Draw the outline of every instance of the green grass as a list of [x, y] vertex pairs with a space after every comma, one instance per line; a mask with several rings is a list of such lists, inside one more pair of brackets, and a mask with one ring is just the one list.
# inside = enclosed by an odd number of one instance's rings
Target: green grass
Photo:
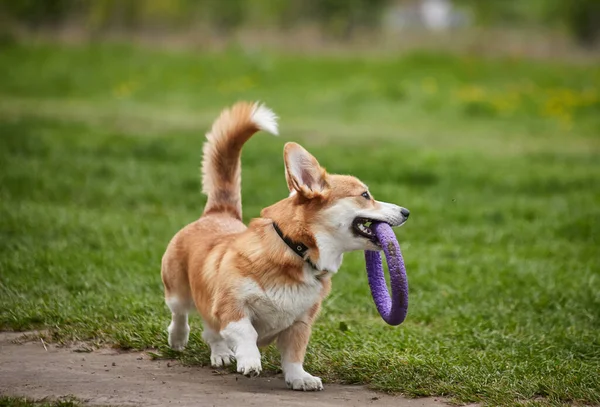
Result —
[[[159, 269], [161, 255], [174, 232], [200, 215], [205, 198], [200, 194], [199, 165], [203, 133], [221, 108], [239, 99], [262, 99], [281, 116], [281, 138], [260, 134], [245, 147], [243, 159], [243, 196], [245, 220], [258, 216], [260, 209], [286, 196], [281, 149], [287, 140], [301, 141], [331, 172], [352, 173], [367, 182], [376, 198], [408, 206], [413, 216], [398, 233], [408, 270], [411, 303], [406, 323], [389, 328], [377, 314], [369, 292], [361, 253], [348, 254], [313, 333], [306, 368], [328, 380], [369, 384], [372, 388], [414, 396], [443, 395], [460, 402], [480, 401], [491, 405], [526, 404], [600, 403], [600, 78], [600, 68], [500, 59], [492, 60], [421, 54], [386, 59], [316, 58], [230, 50], [222, 54], [156, 52], [115, 45], [74, 48], [20, 46], [2, 49], [0, 63], [0, 329], [48, 328], [54, 341], [80, 339], [138, 349], [156, 347], [167, 354], [165, 329], [170, 317], [163, 303]], [[193, 319], [190, 347], [180, 357], [189, 363], [208, 364], [208, 350], [200, 338], [200, 320]], [[269, 348], [262, 359], [270, 371], [278, 369], [277, 353]]]
[[80, 402], [73, 398], [69, 398], [51, 401], [49, 402], [45, 400], [36, 401], [31, 399], [19, 397], [0, 396], [0, 407], [78, 407], [82, 405]]

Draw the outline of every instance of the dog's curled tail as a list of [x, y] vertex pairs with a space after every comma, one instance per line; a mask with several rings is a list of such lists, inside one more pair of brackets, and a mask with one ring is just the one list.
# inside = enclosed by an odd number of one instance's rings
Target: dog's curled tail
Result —
[[272, 110], [257, 102], [238, 102], [230, 108], [224, 110], [213, 124], [212, 129], [206, 135], [207, 140], [203, 147], [202, 174], [202, 191], [208, 198], [204, 211], [204, 215], [218, 213], [227, 213], [240, 220], [242, 219], [241, 194], [241, 151], [244, 144], [252, 135], [261, 130], [278, 135], [277, 117]]

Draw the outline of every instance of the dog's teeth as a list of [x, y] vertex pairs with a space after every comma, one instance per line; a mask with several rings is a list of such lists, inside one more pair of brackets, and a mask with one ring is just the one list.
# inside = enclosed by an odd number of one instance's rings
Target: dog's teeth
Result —
[[372, 233], [370, 229], [366, 226], [363, 224], [358, 224], [358, 227], [360, 231], [366, 234], [371, 235]]

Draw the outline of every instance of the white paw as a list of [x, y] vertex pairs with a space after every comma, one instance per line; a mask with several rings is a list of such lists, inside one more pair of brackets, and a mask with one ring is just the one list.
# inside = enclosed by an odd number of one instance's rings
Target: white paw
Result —
[[285, 380], [288, 387], [294, 390], [309, 391], [319, 391], [324, 389], [320, 378], [313, 376], [305, 371], [301, 363], [294, 363], [284, 362], [282, 366], [285, 374]]
[[187, 345], [188, 341], [187, 335], [184, 337], [180, 337], [170, 334], [168, 343], [171, 348], [176, 351], [183, 351]]
[[216, 367], [229, 366], [232, 362], [233, 357], [233, 353], [229, 349], [219, 352], [211, 352], [211, 366]]
[[310, 374], [305, 372], [302, 376], [298, 377], [294, 377], [286, 376], [286, 383], [288, 387], [294, 390], [307, 391], [319, 391], [323, 390], [322, 380], [318, 377], [310, 375]]
[[175, 326], [171, 324], [168, 329], [169, 334], [168, 341], [169, 346], [174, 350], [178, 351], [182, 351], [186, 346], [188, 342], [189, 334], [190, 330], [189, 326], [179, 327], [181, 326]]
[[217, 335], [213, 334], [209, 330], [205, 329], [203, 333], [203, 338], [209, 343], [211, 350], [211, 367], [218, 367], [227, 366], [231, 364], [234, 357], [233, 351], [229, 348], [224, 340]]
[[261, 360], [260, 357], [237, 357], [237, 372], [250, 377], [258, 376], [262, 370]]

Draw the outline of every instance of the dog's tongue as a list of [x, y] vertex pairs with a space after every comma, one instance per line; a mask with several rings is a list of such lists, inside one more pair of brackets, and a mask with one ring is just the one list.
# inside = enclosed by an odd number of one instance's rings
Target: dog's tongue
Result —
[[408, 283], [404, 263], [398, 242], [394, 233], [390, 225], [383, 222], [374, 222], [371, 226], [385, 254], [389, 270], [392, 295], [391, 298], [388, 291], [383, 269], [383, 265], [380, 252], [376, 251], [365, 251], [365, 256], [369, 283], [374, 301], [378, 310], [384, 321], [391, 325], [398, 325], [403, 322], [406, 316], [408, 307]]

